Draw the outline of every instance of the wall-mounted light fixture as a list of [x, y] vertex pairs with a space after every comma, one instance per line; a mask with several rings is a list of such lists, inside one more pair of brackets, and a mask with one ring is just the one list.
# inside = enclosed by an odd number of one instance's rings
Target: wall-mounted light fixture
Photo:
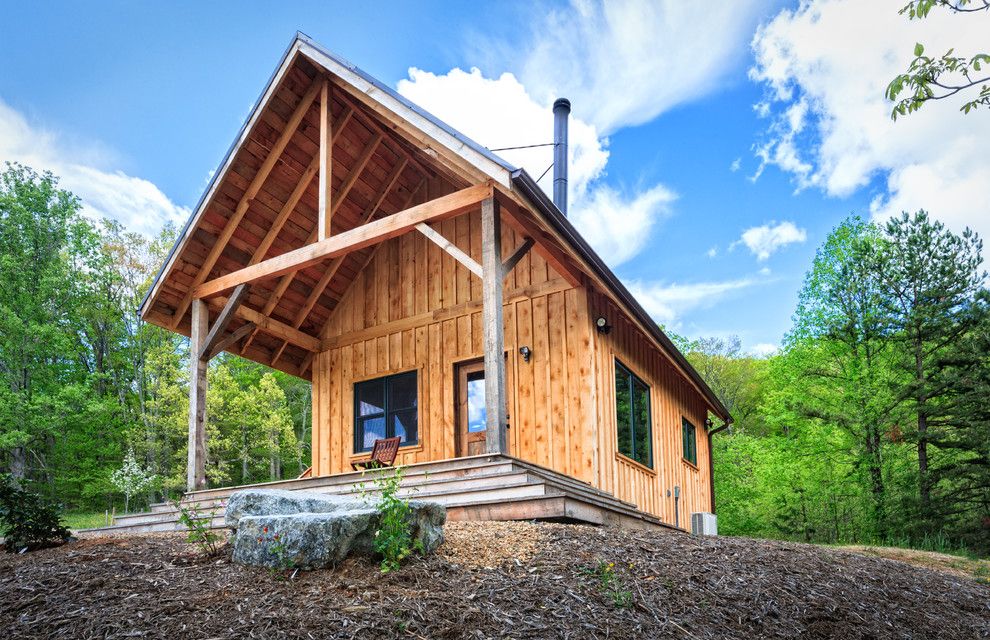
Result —
[[532, 353], [531, 349], [527, 346], [521, 346], [518, 352], [522, 355], [524, 362], [529, 363]]
[[706, 427], [709, 431], [714, 425], [713, 421], [710, 417], [706, 419], [705, 424]]
[[603, 316], [599, 316], [595, 321], [595, 325], [598, 332], [602, 334], [608, 334], [611, 329], [611, 325], [608, 324], [607, 319]]

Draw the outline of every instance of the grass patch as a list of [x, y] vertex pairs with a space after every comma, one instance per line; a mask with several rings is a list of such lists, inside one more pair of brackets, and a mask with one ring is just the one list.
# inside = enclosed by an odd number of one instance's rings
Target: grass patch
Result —
[[63, 513], [61, 519], [63, 524], [69, 529], [74, 530], [103, 527], [107, 525], [105, 512], [77, 511]]
[[990, 560], [980, 559], [961, 554], [954, 554], [897, 547], [881, 546], [847, 546], [839, 548], [857, 553], [894, 560], [913, 565], [964, 577], [968, 577], [982, 584], [990, 584]]

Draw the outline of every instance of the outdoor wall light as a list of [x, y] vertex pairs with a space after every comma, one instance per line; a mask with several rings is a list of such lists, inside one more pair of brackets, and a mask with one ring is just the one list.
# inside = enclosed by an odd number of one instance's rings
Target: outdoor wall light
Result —
[[603, 316], [599, 316], [595, 321], [595, 325], [598, 332], [604, 334], [608, 334], [611, 329], [611, 325], [608, 324], [607, 319]]
[[518, 352], [522, 355], [524, 362], [529, 363], [532, 353], [531, 349], [527, 346], [521, 346]]

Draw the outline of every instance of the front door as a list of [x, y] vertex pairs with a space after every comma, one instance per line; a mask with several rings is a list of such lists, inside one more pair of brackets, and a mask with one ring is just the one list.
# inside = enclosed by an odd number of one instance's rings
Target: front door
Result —
[[457, 365], [457, 389], [458, 393], [457, 418], [457, 453], [458, 457], [483, 454], [486, 450], [485, 376], [483, 360]]

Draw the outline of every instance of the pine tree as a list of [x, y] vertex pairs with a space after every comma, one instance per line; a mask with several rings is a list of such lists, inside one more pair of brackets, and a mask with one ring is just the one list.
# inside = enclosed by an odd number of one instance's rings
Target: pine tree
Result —
[[891, 335], [899, 342], [899, 365], [907, 380], [898, 387], [898, 394], [913, 414], [915, 427], [909, 434], [917, 448], [918, 497], [921, 519], [927, 526], [934, 519], [929, 443], [948, 426], [953, 411], [946, 399], [954, 393], [950, 378], [942, 374], [942, 363], [949, 355], [958, 341], [974, 328], [974, 315], [968, 312], [987, 274], [980, 271], [982, 243], [976, 234], [967, 229], [961, 236], [954, 234], [922, 210], [912, 215], [905, 213], [889, 221], [885, 228], [885, 240], [873, 264], [885, 290], [881, 300], [894, 330]]

